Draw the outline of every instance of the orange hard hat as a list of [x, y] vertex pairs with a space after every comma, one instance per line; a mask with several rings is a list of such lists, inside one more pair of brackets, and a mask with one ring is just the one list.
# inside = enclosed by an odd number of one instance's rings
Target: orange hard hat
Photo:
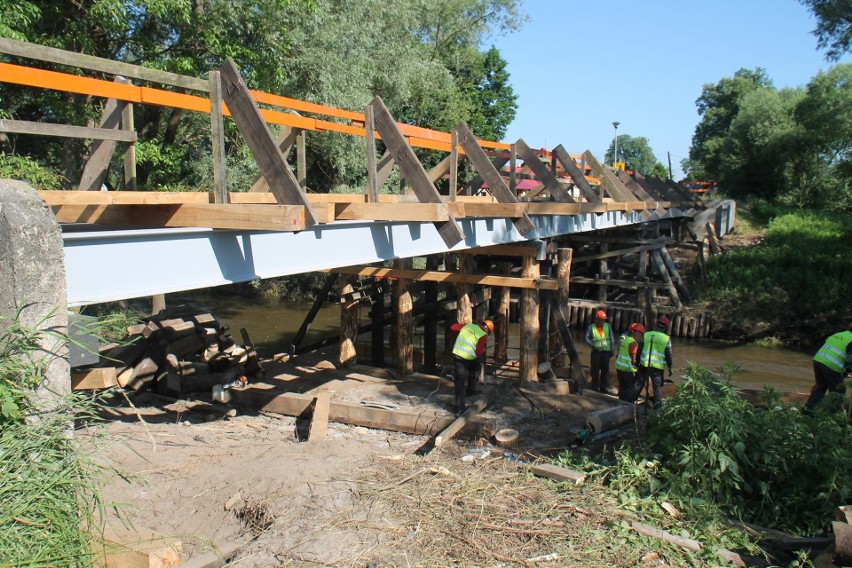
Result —
[[494, 324], [492, 320], [486, 319], [482, 321], [482, 323], [487, 329], [490, 334], [494, 331]]
[[631, 332], [638, 332], [644, 334], [646, 331], [645, 327], [642, 324], [638, 323], [633, 323], [628, 327], [628, 331]]
[[657, 323], [658, 327], [663, 328], [665, 328], [669, 326], [670, 320], [664, 315], [663, 315], [658, 318]]
[[601, 310], [599, 310], [596, 314], [596, 319], [605, 320], [607, 320], [607, 315], [605, 311]]

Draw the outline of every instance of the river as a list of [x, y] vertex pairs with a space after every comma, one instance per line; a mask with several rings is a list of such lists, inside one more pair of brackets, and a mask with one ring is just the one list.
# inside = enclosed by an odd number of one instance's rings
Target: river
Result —
[[[760, 388], [764, 385], [770, 385], [781, 391], [807, 392], [813, 383], [812, 353], [780, 348], [729, 344], [712, 340], [672, 338], [675, 368], [683, 368], [690, 361], [712, 370], [718, 369], [728, 361], [740, 366], [741, 372], [736, 375], [733, 382], [745, 388]], [[184, 304], [193, 306], [201, 312], [210, 312], [222, 322], [228, 323], [235, 340], [241, 343], [240, 328], [246, 328], [261, 357], [270, 357], [277, 353], [289, 352], [292, 341], [311, 306], [307, 303], [284, 303], [256, 298], [246, 298], [235, 295], [184, 293], [167, 296], [167, 306]], [[339, 306], [326, 304], [321, 308], [302, 343], [308, 345], [339, 332], [340, 318]], [[576, 329], [574, 333], [575, 343], [584, 364], [589, 364], [589, 351], [583, 340], [584, 331]], [[518, 357], [519, 324], [510, 324], [509, 357]], [[370, 356], [369, 333], [359, 339], [357, 347], [359, 352]], [[413, 338], [416, 348], [422, 348], [422, 327]], [[364, 306], [360, 314], [362, 324], [368, 323], [369, 308]]]

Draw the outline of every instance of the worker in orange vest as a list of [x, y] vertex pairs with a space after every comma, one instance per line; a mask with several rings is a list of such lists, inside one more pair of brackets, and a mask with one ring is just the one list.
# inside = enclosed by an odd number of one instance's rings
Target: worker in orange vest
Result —
[[604, 393], [608, 392], [609, 362], [613, 355], [614, 341], [611, 327], [607, 322], [607, 313], [600, 309], [596, 314], [595, 321], [588, 327], [585, 338], [585, 343], [591, 347], [590, 375], [592, 388]]

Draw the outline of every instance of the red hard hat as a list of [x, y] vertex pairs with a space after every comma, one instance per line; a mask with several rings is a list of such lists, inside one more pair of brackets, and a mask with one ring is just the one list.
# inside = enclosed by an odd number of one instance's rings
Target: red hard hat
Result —
[[596, 314], [596, 319], [607, 320], [607, 315], [605, 311], [601, 310], [599, 310]]
[[663, 327], [668, 327], [670, 320], [664, 315], [663, 315], [659, 317], [657, 321], [657, 325], [662, 328]]

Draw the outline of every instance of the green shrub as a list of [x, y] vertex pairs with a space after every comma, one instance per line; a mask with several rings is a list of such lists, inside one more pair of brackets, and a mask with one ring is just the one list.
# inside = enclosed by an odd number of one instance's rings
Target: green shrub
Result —
[[42, 166], [37, 162], [27, 157], [0, 153], [0, 179], [14, 179], [27, 182], [36, 189], [40, 189], [55, 190], [62, 189], [65, 179], [60, 175], [48, 168]]

